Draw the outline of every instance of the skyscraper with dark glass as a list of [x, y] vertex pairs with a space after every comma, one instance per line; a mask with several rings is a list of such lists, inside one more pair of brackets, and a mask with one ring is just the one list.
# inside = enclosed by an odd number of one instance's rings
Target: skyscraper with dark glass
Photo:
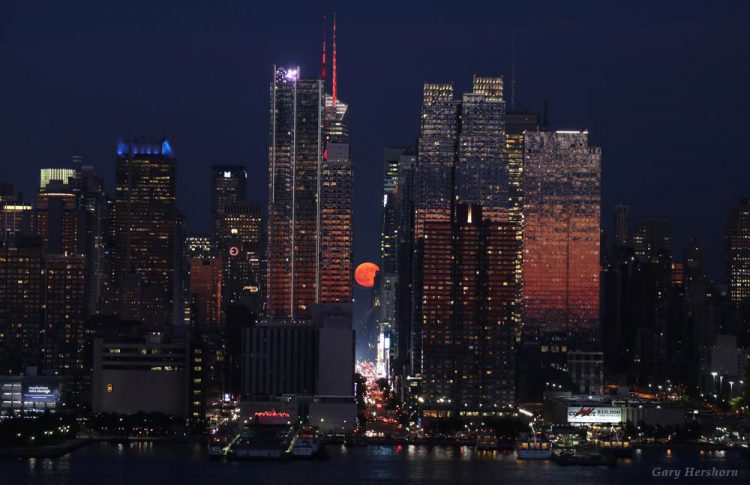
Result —
[[[120, 314], [126, 308], [134, 309], [135, 316], [155, 324], [160, 324], [175, 320], [174, 306], [176, 290], [175, 271], [178, 257], [175, 245], [177, 232], [178, 218], [176, 203], [176, 168], [172, 148], [169, 141], [165, 139], [158, 143], [131, 141], [119, 142], [117, 148], [116, 178], [113, 232], [115, 236], [113, 274], [115, 285], [120, 291]], [[126, 295], [141, 295], [139, 302]]]
[[596, 339], [599, 311], [601, 150], [588, 144], [588, 132], [572, 131], [525, 132], [524, 200], [524, 233], [523, 237], [524, 257], [524, 332], [531, 339], [546, 340], [560, 338], [567, 342], [570, 335], [581, 335], [585, 340]]

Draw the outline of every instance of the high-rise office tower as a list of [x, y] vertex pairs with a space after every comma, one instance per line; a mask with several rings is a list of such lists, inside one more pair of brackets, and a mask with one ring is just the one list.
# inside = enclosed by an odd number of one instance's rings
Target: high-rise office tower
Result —
[[78, 251], [85, 256], [86, 304], [86, 315], [91, 315], [98, 312], [99, 305], [106, 278], [107, 263], [106, 258], [106, 196], [101, 178], [97, 176], [92, 166], [82, 164], [79, 157], [74, 157], [75, 175], [73, 182], [73, 191], [77, 196], [79, 231]]
[[615, 213], [615, 221], [614, 238], [615, 248], [623, 248], [631, 246], [630, 229], [630, 206], [623, 204], [617, 204], [614, 209]]
[[116, 190], [114, 213], [115, 248], [114, 253], [114, 279], [124, 295], [119, 304], [132, 308], [138, 308], [136, 302], [124, 296], [142, 294], [140, 317], [154, 324], [162, 324], [174, 320], [174, 307], [176, 288], [175, 273], [177, 257], [175, 243], [178, 219], [176, 204], [175, 162], [171, 145], [166, 138], [157, 144], [132, 141], [117, 143]]
[[79, 213], [76, 196], [70, 188], [59, 188], [53, 192], [39, 192], [34, 209], [33, 223], [36, 234], [43, 240], [46, 253], [55, 254], [78, 254], [80, 234]]
[[726, 247], [727, 274], [729, 285], [730, 298], [732, 302], [741, 303], [747, 300], [750, 295], [750, 200], [744, 198], [732, 207], [727, 226]]
[[425, 222], [422, 246], [421, 299], [422, 329], [422, 396], [426, 417], [486, 416], [498, 414], [515, 402], [515, 328], [512, 317], [515, 293], [514, 261], [517, 243], [514, 228], [508, 222], [500, 223], [484, 218], [481, 206], [474, 204], [458, 204], [453, 222], [429, 221]]
[[645, 262], [654, 262], [660, 259], [671, 259], [672, 249], [671, 234], [669, 230], [666, 218], [660, 217], [647, 217], [636, 220], [635, 231], [632, 238], [635, 256]]
[[230, 305], [242, 303], [250, 307], [256, 312], [260, 309], [262, 293], [262, 259], [261, 261], [263, 231], [261, 206], [250, 202], [237, 202], [224, 205], [221, 214], [219, 236], [219, 253], [223, 261], [223, 289], [222, 296], [224, 309]]
[[383, 358], [388, 360], [381, 365], [392, 370], [394, 376], [403, 376], [406, 372], [404, 366], [407, 361], [410, 340], [412, 256], [413, 178], [416, 159], [416, 149], [412, 147], [399, 147], [384, 149], [383, 214], [381, 236], [381, 267], [379, 285], [380, 314], [379, 319], [381, 337], [379, 343], [383, 348]]
[[563, 337], [579, 336], [588, 341], [597, 338], [599, 309], [601, 150], [588, 145], [588, 132], [570, 131], [551, 132], [525, 132], [524, 200], [524, 322], [526, 335], [532, 339], [548, 340]]
[[210, 236], [203, 234], [198, 234], [195, 233], [187, 235], [185, 238], [184, 251], [185, 258], [189, 260], [193, 258], [204, 258], [214, 256], [214, 251], [212, 245], [212, 239]]
[[381, 250], [381, 271], [385, 274], [397, 272], [397, 243], [399, 222], [398, 217], [398, 200], [399, 162], [405, 150], [401, 148], [386, 148], [384, 152], [383, 210], [383, 215], [380, 246]]
[[88, 331], [85, 325], [86, 309], [85, 259], [83, 255], [48, 254], [45, 259], [44, 328], [42, 368], [47, 372], [62, 376], [64, 385], [64, 398], [67, 402], [81, 405], [89, 400], [87, 391], [90, 387], [91, 372], [90, 363], [86, 357], [91, 348], [93, 333]]
[[17, 241], [4, 243], [0, 250], [0, 359], [4, 372], [15, 373], [23, 371], [25, 366], [40, 366], [42, 362], [42, 352], [44, 340], [43, 312], [45, 283], [44, 278], [44, 254], [41, 240], [37, 238], [23, 238]]
[[221, 222], [224, 206], [244, 201], [246, 198], [246, 186], [247, 172], [244, 166], [230, 165], [215, 165], [211, 166], [212, 176], [211, 209], [214, 234], [218, 235], [220, 231]]
[[[295, 320], [310, 318], [312, 305], [319, 303], [349, 303], [351, 299], [351, 251], [352, 177], [349, 145], [345, 141], [345, 123], [346, 105], [332, 97], [328, 106], [324, 94], [322, 81], [301, 79], [299, 69], [275, 68], [271, 91], [271, 144], [269, 148], [269, 187], [266, 314], [273, 319]], [[324, 125], [324, 119], [329, 119], [329, 126]]]
[[2, 230], [2, 234], [0, 234], [0, 241], [7, 242], [14, 240], [17, 235], [24, 233], [30, 233], [31, 229], [31, 219], [32, 209], [31, 205], [22, 203], [22, 195], [17, 191], [16, 187], [10, 184], [0, 184], [0, 230]]
[[508, 221], [509, 211], [509, 176], [505, 150], [505, 103], [503, 99], [503, 77], [489, 77], [473, 76], [473, 93], [464, 93], [460, 105], [460, 116], [455, 173], [455, 197], [461, 203], [481, 204], [485, 218], [500, 221]]
[[456, 159], [456, 147], [458, 132], [458, 123], [459, 103], [454, 98], [453, 84], [435, 84], [425, 83], [423, 93], [423, 100], [417, 164], [414, 183], [415, 197], [415, 236], [420, 237], [425, 221], [451, 221], [451, 206], [454, 194], [454, 182], [453, 177]]
[[45, 191], [49, 190], [48, 186], [51, 184], [58, 186], [63, 185], [67, 186], [72, 185], [76, 175], [76, 170], [73, 168], [48, 168], [40, 170], [40, 178], [39, 191]]
[[505, 116], [505, 148], [508, 171], [509, 221], [516, 231], [517, 251], [515, 262], [516, 288], [517, 294], [513, 311], [513, 320], [516, 326], [516, 333], [520, 333], [522, 326], [523, 289], [523, 229], [524, 225], [523, 208], [523, 192], [525, 133], [529, 131], [539, 131], [539, 120], [537, 114], [525, 111], [508, 111]]
[[194, 323], [204, 327], [209, 326], [216, 327], [222, 322], [222, 262], [221, 257], [214, 258], [208, 257], [195, 257], [191, 259], [190, 280], [190, 287], [194, 300], [195, 313], [192, 318]]
[[266, 313], [270, 318], [292, 319], [308, 317], [311, 305], [317, 302], [317, 284], [319, 280], [319, 262], [318, 245], [320, 168], [323, 156], [322, 129], [323, 103], [323, 85], [321, 81], [300, 79], [299, 68], [282, 68], [274, 66], [274, 76], [271, 87], [269, 166], [268, 240], [267, 287]]
[[[319, 234], [319, 268], [318, 302], [322, 304], [350, 305], [352, 298], [351, 282], [353, 237], [353, 174], [348, 137], [348, 104], [337, 98], [335, 90], [335, 59], [334, 61], [334, 84], [332, 94], [324, 94], [323, 123], [323, 159], [321, 163], [320, 181]], [[334, 22], [334, 47], [335, 45], [335, 20]]]

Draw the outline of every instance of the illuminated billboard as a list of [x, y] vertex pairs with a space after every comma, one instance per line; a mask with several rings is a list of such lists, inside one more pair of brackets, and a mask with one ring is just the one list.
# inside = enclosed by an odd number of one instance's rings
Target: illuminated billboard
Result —
[[568, 423], [575, 424], [604, 423], [618, 423], [622, 422], [622, 408], [616, 407], [599, 407], [577, 406], [568, 407]]
[[59, 387], [55, 384], [50, 384], [34, 382], [23, 382], [22, 397], [24, 403], [57, 403], [59, 399]]

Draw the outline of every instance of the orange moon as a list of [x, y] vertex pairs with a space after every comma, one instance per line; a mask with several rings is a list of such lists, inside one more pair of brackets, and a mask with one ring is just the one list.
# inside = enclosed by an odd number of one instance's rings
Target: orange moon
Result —
[[365, 262], [357, 266], [355, 273], [355, 279], [358, 284], [362, 287], [367, 288], [371, 288], [374, 286], [376, 273], [380, 270], [379, 266], [373, 263], [369, 262]]

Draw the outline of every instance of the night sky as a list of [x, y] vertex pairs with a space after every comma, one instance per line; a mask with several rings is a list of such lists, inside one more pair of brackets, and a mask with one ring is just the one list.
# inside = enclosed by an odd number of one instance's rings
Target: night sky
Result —
[[355, 261], [378, 260], [383, 147], [414, 143], [418, 135], [422, 83], [454, 81], [459, 93], [470, 89], [472, 74], [504, 74], [510, 80], [513, 24], [517, 32], [517, 106], [541, 111], [543, 95], [550, 95], [550, 122], [554, 129], [590, 129], [592, 143], [603, 147], [603, 220], [609, 228], [615, 202], [631, 204], [634, 215], [667, 215], [675, 236], [675, 253], [681, 254], [688, 237], [695, 234], [706, 248], [712, 276], [722, 279], [723, 231], [731, 202], [749, 194], [748, 117], [750, 110], [750, 9], [745, 2], [690, 1], [630, 2], [478, 2], [344, 1], [335, 3], [279, 1], [55, 1], [3, 0], [0, 6], [0, 181], [18, 184], [30, 200], [41, 167], [66, 166], [76, 150], [101, 173], [111, 190], [113, 184], [115, 145], [118, 136], [170, 136], [178, 161], [178, 200], [192, 230], [208, 230], [210, 164], [246, 164], [250, 173], [250, 199], [265, 198], [268, 126], [268, 88], [274, 63], [302, 66], [303, 75], [318, 76], [322, 14], [338, 12], [339, 96], [350, 105], [350, 130], [355, 171]]

